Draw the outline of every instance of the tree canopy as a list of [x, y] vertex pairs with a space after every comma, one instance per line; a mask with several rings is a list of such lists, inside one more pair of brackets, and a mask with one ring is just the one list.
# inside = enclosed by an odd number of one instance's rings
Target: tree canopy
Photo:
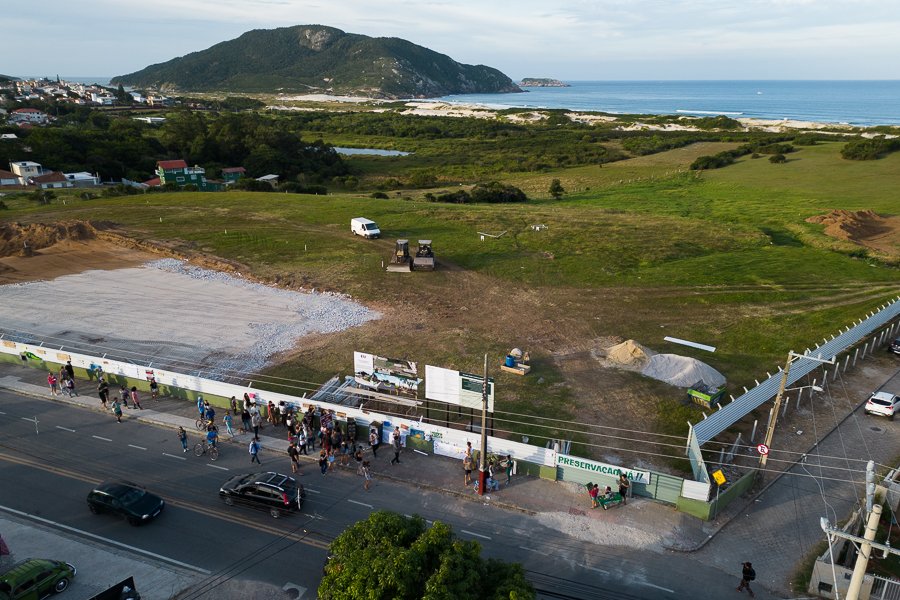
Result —
[[318, 593], [321, 600], [534, 600], [534, 590], [525, 578], [521, 564], [481, 558], [478, 542], [455, 540], [449, 525], [436, 521], [430, 528], [420, 516], [408, 517], [385, 511], [378, 511], [344, 531], [331, 545], [331, 554]]

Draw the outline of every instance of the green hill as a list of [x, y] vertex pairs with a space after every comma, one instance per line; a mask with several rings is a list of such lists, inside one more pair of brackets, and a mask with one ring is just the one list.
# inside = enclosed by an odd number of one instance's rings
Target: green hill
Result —
[[296, 92], [362, 95], [381, 98], [435, 97], [450, 94], [522, 92], [510, 78], [494, 68], [461, 64], [447, 56], [398, 38], [374, 38], [319, 25], [306, 25], [274, 29], [250, 31], [233, 40], [219, 43], [209, 48], [112, 79], [112, 85], [122, 84], [139, 88], [155, 88], [169, 91]]

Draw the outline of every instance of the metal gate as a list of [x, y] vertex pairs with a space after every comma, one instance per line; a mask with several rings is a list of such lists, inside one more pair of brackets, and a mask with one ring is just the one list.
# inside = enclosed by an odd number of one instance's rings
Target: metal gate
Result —
[[900, 581], [893, 579], [885, 578], [875, 575], [871, 594], [869, 595], [870, 600], [900, 600]]

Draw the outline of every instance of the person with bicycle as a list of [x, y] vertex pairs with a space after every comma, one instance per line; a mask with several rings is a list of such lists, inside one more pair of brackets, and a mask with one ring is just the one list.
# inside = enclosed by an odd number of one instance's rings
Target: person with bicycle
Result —
[[217, 447], [218, 432], [215, 426], [211, 425], [207, 432], [206, 438], [208, 447], [215, 448]]
[[215, 418], [215, 411], [213, 407], [207, 402], [205, 405], [205, 418], [209, 423], [213, 423]]

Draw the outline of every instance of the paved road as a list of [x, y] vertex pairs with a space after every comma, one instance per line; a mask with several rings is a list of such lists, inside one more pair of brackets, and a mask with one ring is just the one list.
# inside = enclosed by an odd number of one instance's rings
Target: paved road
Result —
[[[487, 556], [522, 562], [543, 598], [614, 598], [637, 599], [715, 597], [733, 594], [735, 580], [685, 554], [631, 551], [626, 537], [599, 541], [595, 544], [574, 540], [519, 513], [380, 480], [369, 494], [362, 489], [361, 481], [351, 473], [318, 474], [313, 464], [304, 465], [305, 475], [300, 478], [309, 491], [303, 514], [275, 521], [266, 514], [222, 505], [216, 495], [219, 484], [232, 474], [253, 470], [242, 446], [223, 445], [221, 458], [214, 463], [183, 453], [173, 431], [133, 421], [118, 424], [107, 414], [0, 391], [0, 478], [17, 483], [0, 488], [0, 504], [210, 572], [209, 587], [229, 577], [266, 581], [280, 589], [288, 581], [313, 591], [318, 586], [326, 544], [350, 524], [366, 517], [372, 510], [386, 509], [450, 523], [459, 537], [480, 541]], [[136, 480], [164, 497], [170, 505], [157, 521], [137, 529], [108, 516], [94, 516], [88, 512], [83, 498], [94, 481], [117, 477]], [[262, 469], [286, 470], [286, 456], [264, 454]]]

